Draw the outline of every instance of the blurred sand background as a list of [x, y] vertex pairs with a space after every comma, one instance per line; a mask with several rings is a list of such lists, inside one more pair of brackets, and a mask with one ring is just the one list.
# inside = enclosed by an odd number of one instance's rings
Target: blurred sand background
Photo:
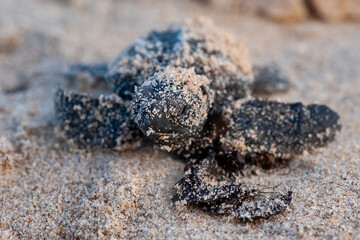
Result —
[[[153, 1], [37, 0], [0, 0], [0, 233], [1, 239], [55, 239], [59, 238], [74, 239], [120, 238], [143, 239], [153, 238], [162, 239], [257, 239], [261, 238], [286, 239], [296, 238], [360, 239], [360, 58], [360, 25], [358, 21], [357, 0], [346, 0], [355, 4], [352, 8], [329, 7], [309, 13], [300, 1], [291, 1], [290, 7], [280, 3], [285, 1], [270, 1], [264, 6], [246, 6], [235, 1], [173, 1], [169, 0]], [[292, 203], [285, 212], [269, 219], [243, 224], [227, 216], [213, 216], [194, 207], [177, 208], [171, 204], [172, 186], [182, 177], [184, 164], [172, 156], [147, 147], [122, 153], [102, 150], [82, 150], [68, 143], [54, 131], [54, 120], [53, 97], [56, 86], [64, 84], [63, 74], [67, 65], [78, 61], [95, 62], [112, 59], [133, 40], [154, 28], [181, 21], [188, 17], [203, 15], [209, 17], [218, 26], [234, 33], [235, 37], [247, 44], [254, 63], [276, 61], [291, 74], [294, 87], [288, 93], [270, 97], [290, 102], [325, 103], [341, 115], [342, 129], [335, 142], [313, 154], [295, 157], [288, 168], [259, 173], [243, 181], [264, 186], [274, 186], [281, 184], [280, 189], [291, 187], [294, 192]], [[333, 11], [335, 15], [325, 15], [324, 11]]]

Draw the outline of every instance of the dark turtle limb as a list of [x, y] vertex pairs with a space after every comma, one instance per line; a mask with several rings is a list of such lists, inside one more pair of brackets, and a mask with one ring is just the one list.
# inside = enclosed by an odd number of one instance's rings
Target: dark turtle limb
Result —
[[101, 81], [105, 80], [105, 77], [108, 71], [109, 71], [108, 67], [108, 63], [101, 63], [89, 64], [83, 63], [79, 63], [71, 66], [67, 74], [68, 74], [68, 77], [76, 77], [80, 74], [88, 74], [92, 77], [96, 79], [103, 80]]
[[112, 82], [107, 79], [107, 74], [109, 70], [108, 68], [108, 64], [106, 63], [101, 63], [89, 64], [84, 63], [80, 63], [72, 65], [71, 65], [65, 75], [66, 79], [68, 80], [70, 84], [76, 84], [80, 82], [86, 82], [83, 84], [87, 87], [95, 88], [96, 87], [107, 87], [112, 84], [110, 83]]
[[230, 149], [240, 151], [241, 155], [254, 157], [265, 156], [272, 157], [276, 159], [288, 159], [305, 151], [311, 151], [317, 148], [322, 147], [334, 140], [336, 133], [341, 127], [339, 123], [339, 115], [328, 107], [324, 105], [313, 104], [305, 106], [301, 103], [296, 103], [290, 104], [264, 100], [257, 98], [241, 104], [239, 108], [233, 111], [230, 118], [232, 122], [227, 133], [221, 138], [221, 142], [229, 147]]
[[232, 197], [252, 196], [257, 194], [257, 190], [252, 187], [248, 187], [243, 183], [234, 184], [232, 179], [227, 177], [223, 174], [219, 173], [220, 169], [215, 159], [215, 155], [211, 154], [210, 156], [204, 159], [197, 160], [195, 163], [191, 163], [186, 167], [183, 179], [182, 179], [174, 186], [175, 192], [173, 199], [173, 201], [185, 204], [204, 202], [213, 202], [219, 199], [224, 199]]
[[63, 130], [68, 137], [72, 138], [81, 146], [85, 147], [100, 146], [106, 148], [110, 148], [121, 149], [125, 143], [133, 142], [139, 139], [141, 134], [136, 126], [132, 121], [130, 116], [131, 110], [130, 102], [125, 102], [115, 94], [107, 96], [102, 95], [98, 98], [93, 98], [85, 94], [66, 93], [61, 88], [56, 92], [55, 103], [55, 108], [57, 117]]
[[210, 154], [207, 158], [198, 160], [186, 168], [184, 176], [174, 187], [175, 193], [172, 200], [176, 203], [186, 205], [195, 204], [207, 211], [214, 214], [232, 214], [238, 219], [242, 221], [251, 221], [260, 218], [267, 218], [280, 212], [290, 204], [292, 192], [289, 192], [284, 195], [277, 193], [267, 198], [262, 192], [254, 187], [245, 185], [226, 173], [217, 163], [215, 159], [215, 154]]
[[254, 81], [250, 87], [252, 90], [253, 94], [260, 95], [264, 95], [269, 94], [286, 92], [290, 89], [291, 85], [289, 78], [285, 72], [275, 63], [270, 63], [265, 65], [259, 66], [254, 66], [253, 69]]
[[288, 191], [286, 194], [274, 193], [269, 197], [261, 193], [253, 196], [248, 196], [237, 198], [232, 197], [223, 201], [218, 201], [214, 204], [215, 203], [199, 203], [200, 207], [209, 212], [215, 214], [224, 214], [229, 213], [235, 215], [233, 216], [243, 222], [256, 220], [261, 218], [266, 219], [283, 211], [290, 203], [292, 199], [292, 192]]

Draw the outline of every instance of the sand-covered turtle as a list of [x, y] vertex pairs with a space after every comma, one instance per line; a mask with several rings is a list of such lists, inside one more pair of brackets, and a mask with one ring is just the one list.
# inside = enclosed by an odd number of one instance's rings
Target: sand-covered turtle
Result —
[[65, 134], [80, 145], [86, 147], [101, 147], [121, 150], [147, 138], [161, 149], [175, 154], [188, 162], [183, 178], [175, 186], [173, 200], [179, 204], [195, 204], [210, 212], [218, 214], [228, 213], [243, 221], [269, 217], [280, 212], [289, 205], [292, 197], [291, 191], [284, 193], [265, 193], [259, 188], [242, 183], [242, 172], [249, 166], [259, 166], [269, 168], [302, 152], [324, 146], [334, 139], [336, 132], [340, 129], [339, 116], [327, 106], [314, 104], [306, 106], [301, 103], [284, 103], [251, 96], [251, 93], [269, 93], [286, 91], [290, 85], [287, 78], [277, 66], [252, 67], [245, 46], [225, 32], [218, 29], [206, 20], [192, 20], [186, 23], [152, 31], [139, 39], [110, 63], [92, 64], [79, 64], [72, 66], [68, 74], [72, 81], [84, 77], [93, 80], [94, 85], [98, 83], [112, 86], [113, 93], [96, 97], [86, 93], [72, 93], [59, 89], [56, 94], [55, 103], [57, 117]]

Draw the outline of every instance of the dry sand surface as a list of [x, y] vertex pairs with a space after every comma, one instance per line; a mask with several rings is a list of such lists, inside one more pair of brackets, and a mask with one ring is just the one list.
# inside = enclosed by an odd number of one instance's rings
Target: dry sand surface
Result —
[[[197, 239], [274, 238], [278, 239], [301, 238], [360, 239], [360, 56], [360, 25], [353, 23], [330, 24], [314, 21], [308, 21], [295, 25], [280, 25], [258, 19], [218, 11], [196, 3], [187, 1], [99, 1], [0, 0], [0, 7], [0, 203], [0, 235], [2, 239], [16, 238], [71, 239], [122, 238]], [[276, 61], [292, 75], [293, 87], [289, 93], [271, 97], [291, 102], [325, 103], [341, 115], [342, 129], [335, 142], [317, 152], [297, 157], [284, 169], [276, 169], [269, 172], [259, 172], [258, 176], [246, 177], [244, 181], [265, 186], [275, 186], [281, 183], [280, 189], [292, 188], [294, 192], [292, 203], [283, 213], [269, 219], [243, 224], [227, 216], [213, 216], [194, 207], [179, 208], [171, 205], [172, 186], [182, 177], [184, 163], [171, 156], [148, 147], [122, 153], [97, 149], [80, 150], [55, 133], [53, 101], [55, 87], [64, 83], [63, 73], [67, 64], [79, 61], [97, 62], [110, 59], [139, 36], [158, 26], [181, 21], [185, 18], [199, 15], [209, 16], [219, 27], [227, 29], [248, 45], [253, 61], [257, 63]]]

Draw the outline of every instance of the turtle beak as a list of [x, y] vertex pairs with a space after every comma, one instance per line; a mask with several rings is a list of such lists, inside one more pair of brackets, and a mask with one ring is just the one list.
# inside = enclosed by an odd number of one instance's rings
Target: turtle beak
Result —
[[[157, 109], [157, 114], [153, 114], [151, 115], [146, 112], [146, 109], [143, 109], [143, 107], [140, 107], [140, 110], [137, 117], [137, 122], [139, 127], [144, 133], [147, 136], [153, 135], [155, 132], [156, 134], [155, 135], [174, 135], [175, 133], [182, 134], [187, 132], [187, 129], [181, 126], [177, 126], [172, 123], [166, 116], [166, 113], [161, 109]], [[155, 101], [153, 105], [158, 106]]]

